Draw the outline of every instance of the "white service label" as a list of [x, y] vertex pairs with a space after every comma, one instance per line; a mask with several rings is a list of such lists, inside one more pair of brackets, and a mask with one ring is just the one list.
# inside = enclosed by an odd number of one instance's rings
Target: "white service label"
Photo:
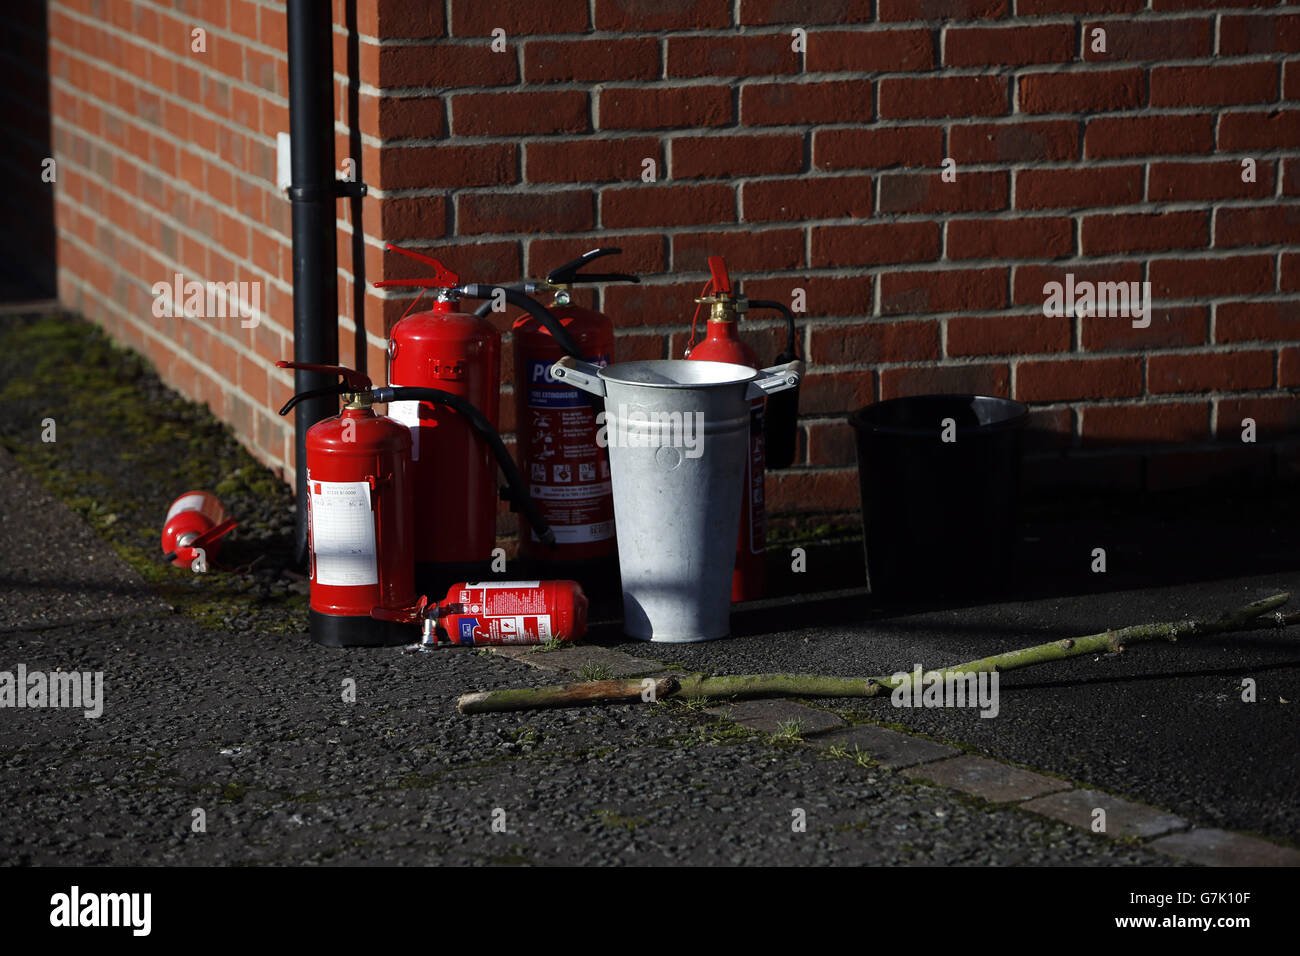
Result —
[[163, 524], [165, 524], [182, 511], [199, 510], [203, 507], [205, 500], [204, 496], [200, 494], [186, 495], [176, 500], [169, 510]]
[[410, 433], [412, 445], [411, 461], [419, 461], [419, 442], [420, 438], [419, 415], [420, 401], [397, 401], [388, 403], [388, 417], [408, 427]]
[[316, 568], [315, 579], [318, 584], [333, 586], [362, 586], [378, 584], [374, 519], [368, 482], [336, 482], [309, 480], [311, 495], [311, 536]]

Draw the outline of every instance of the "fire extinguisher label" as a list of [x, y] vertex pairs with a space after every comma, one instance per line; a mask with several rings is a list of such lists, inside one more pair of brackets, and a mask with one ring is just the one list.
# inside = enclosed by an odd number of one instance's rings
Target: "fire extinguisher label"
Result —
[[[585, 393], [552, 379], [549, 371], [554, 360], [529, 359], [526, 365], [528, 417], [526, 456], [531, 493], [560, 544], [594, 543], [614, 537], [614, 521], [607, 452], [596, 443], [597, 428], [594, 411]], [[608, 363], [608, 356], [598, 356], [593, 363], [602, 367]], [[531, 532], [533, 542], [539, 540], [535, 532]]]
[[312, 548], [315, 560], [315, 580], [317, 584], [333, 586], [364, 586], [378, 584], [374, 519], [368, 482], [341, 482], [313, 481], [309, 479], [311, 494], [310, 526]]
[[420, 441], [419, 411], [420, 403], [416, 401], [397, 401], [388, 403], [388, 417], [404, 425], [409, 429], [412, 444], [411, 461], [419, 461]]

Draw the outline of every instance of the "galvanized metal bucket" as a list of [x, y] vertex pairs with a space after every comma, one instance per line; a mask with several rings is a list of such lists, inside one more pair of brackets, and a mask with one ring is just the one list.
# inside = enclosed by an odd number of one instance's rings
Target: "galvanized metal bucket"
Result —
[[751, 400], [798, 385], [804, 367], [798, 361], [760, 371], [741, 365], [703, 361], [669, 360], [618, 363], [602, 368], [565, 356], [551, 367], [551, 376], [606, 399], [603, 426], [597, 438], [608, 447], [622, 581], [625, 633], [637, 639], [659, 642], [699, 642], [728, 635], [731, 581], [743, 495]]

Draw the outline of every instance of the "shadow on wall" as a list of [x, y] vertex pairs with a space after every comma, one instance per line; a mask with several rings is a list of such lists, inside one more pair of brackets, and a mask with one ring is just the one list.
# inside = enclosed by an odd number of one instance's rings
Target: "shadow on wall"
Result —
[[4, 118], [4, 149], [0, 151], [0, 178], [6, 186], [0, 192], [0, 305], [50, 299], [56, 295], [56, 254], [54, 208], [54, 192], [60, 171], [54, 166], [51, 124], [47, 15], [46, 2], [27, 0], [7, 7], [0, 58], [6, 81], [0, 88], [0, 113]]

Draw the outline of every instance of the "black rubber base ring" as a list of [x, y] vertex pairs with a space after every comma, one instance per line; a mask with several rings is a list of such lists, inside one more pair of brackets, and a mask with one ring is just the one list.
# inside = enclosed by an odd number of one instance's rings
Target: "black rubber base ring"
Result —
[[414, 625], [379, 620], [363, 615], [332, 615], [309, 610], [310, 633], [313, 641], [323, 646], [339, 648], [352, 647], [397, 646], [417, 643], [420, 639], [420, 629]]

